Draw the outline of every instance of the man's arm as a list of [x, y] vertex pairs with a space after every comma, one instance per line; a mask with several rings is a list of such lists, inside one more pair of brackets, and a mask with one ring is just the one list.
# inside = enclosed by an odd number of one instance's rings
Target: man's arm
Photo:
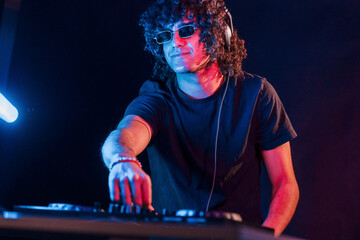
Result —
[[292, 163], [290, 147], [289, 141], [288, 142], [274, 149], [265, 151], [262, 152], [265, 164], [272, 186], [272, 197], [268, 215], [263, 224], [263, 226], [269, 227], [275, 229], [275, 236], [279, 236], [284, 230], [290, 221], [295, 211], [299, 197], [299, 188], [295, 176]]
[[[134, 115], [128, 115], [120, 122], [118, 128], [110, 133], [105, 142], [102, 148], [102, 154], [104, 162], [108, 168], [109, 168], [112, 161], [118, 157], [134, 157], [134, 158], [144, 150], [150, 141], [152, 133], [152, 129], [146, 121], [139, 117]], [[122, 162], [113, 166], [109, 175], [109, 188], [111, 200], [120, 201], [130, 205], [134, 203], [138, 205], [147, 207], [152, 210], [151, 202], [152, 200], [151, 191], [151, 181], [149, 176], [136, 164], [132, 162]]]

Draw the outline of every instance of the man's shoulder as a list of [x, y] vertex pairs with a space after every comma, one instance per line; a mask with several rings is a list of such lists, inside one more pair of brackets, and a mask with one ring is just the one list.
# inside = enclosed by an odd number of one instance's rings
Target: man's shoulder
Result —
[[250, 73], [244, 72], [244, 76], [243, 83], [244, 85], [250, 87], [254, 87], [260, 91], [261, 92], [265, 91], [269, 91], [271, 92], [275, 91], [274, 87], [272, 85], [266, 78], [256, 74], [252, 74]]
[[259, 75], [246, 72], [245, 71], [242, 79], [238, 79], [237, 78], [236, 83], [240, 82], [240, 85], [242, 89], [252, 90], [253, 91], [257, 92], [261, 90], [263, 88], [264, 84], [267, 84], [267, 79]]
[[267, 82], [266, 78], [256, 74], [245, 72], [244, 71], [244, 76], [243, 81], [244, 81], [248, 84], [264, 84], [264, 82]]
[[140, 96], [141, 95], [148, 94], [157, 94], [155, 93], [162, 94], [167, 94], [169, 91], [167, 82], [164, 82], [160, 80], [153, 79], [149, 79], [144, 82], [139, 91]]

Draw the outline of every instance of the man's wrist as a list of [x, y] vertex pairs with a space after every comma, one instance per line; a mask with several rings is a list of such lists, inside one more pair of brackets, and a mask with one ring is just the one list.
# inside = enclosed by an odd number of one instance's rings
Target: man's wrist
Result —
[[114, 166], [120, 163], [125, 162], [130, 162], [135, 163], [138, 167], [142, 168], [142, 166], [140, 162], [138, 161], [136, 157], [125, 156], [119, 155], [121, 154], [116, 154], [112, 159], [109, 165], [109, 170], [111, 171]]

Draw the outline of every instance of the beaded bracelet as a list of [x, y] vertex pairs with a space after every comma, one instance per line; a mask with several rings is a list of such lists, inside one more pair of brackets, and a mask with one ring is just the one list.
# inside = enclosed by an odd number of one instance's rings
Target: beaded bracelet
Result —
[[137, 164], [138, 167], [142, 168], [142, 165], [141, 164], [136, 158], [132, 157], [122, 157], [120, 156], [113, 160], [110, 164], [109, 170], [111, 171], [114, 166], [119, 163], [124, 162], [131, 162]]

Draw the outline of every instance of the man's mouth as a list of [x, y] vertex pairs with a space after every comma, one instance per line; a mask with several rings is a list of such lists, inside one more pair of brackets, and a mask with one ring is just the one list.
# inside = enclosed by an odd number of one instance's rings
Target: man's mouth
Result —
[[184, 56], [190, 54], [190, 52], [182, 52], [178, 53], [175, 53], [170, 55], [171, 58], [179, 57]]

